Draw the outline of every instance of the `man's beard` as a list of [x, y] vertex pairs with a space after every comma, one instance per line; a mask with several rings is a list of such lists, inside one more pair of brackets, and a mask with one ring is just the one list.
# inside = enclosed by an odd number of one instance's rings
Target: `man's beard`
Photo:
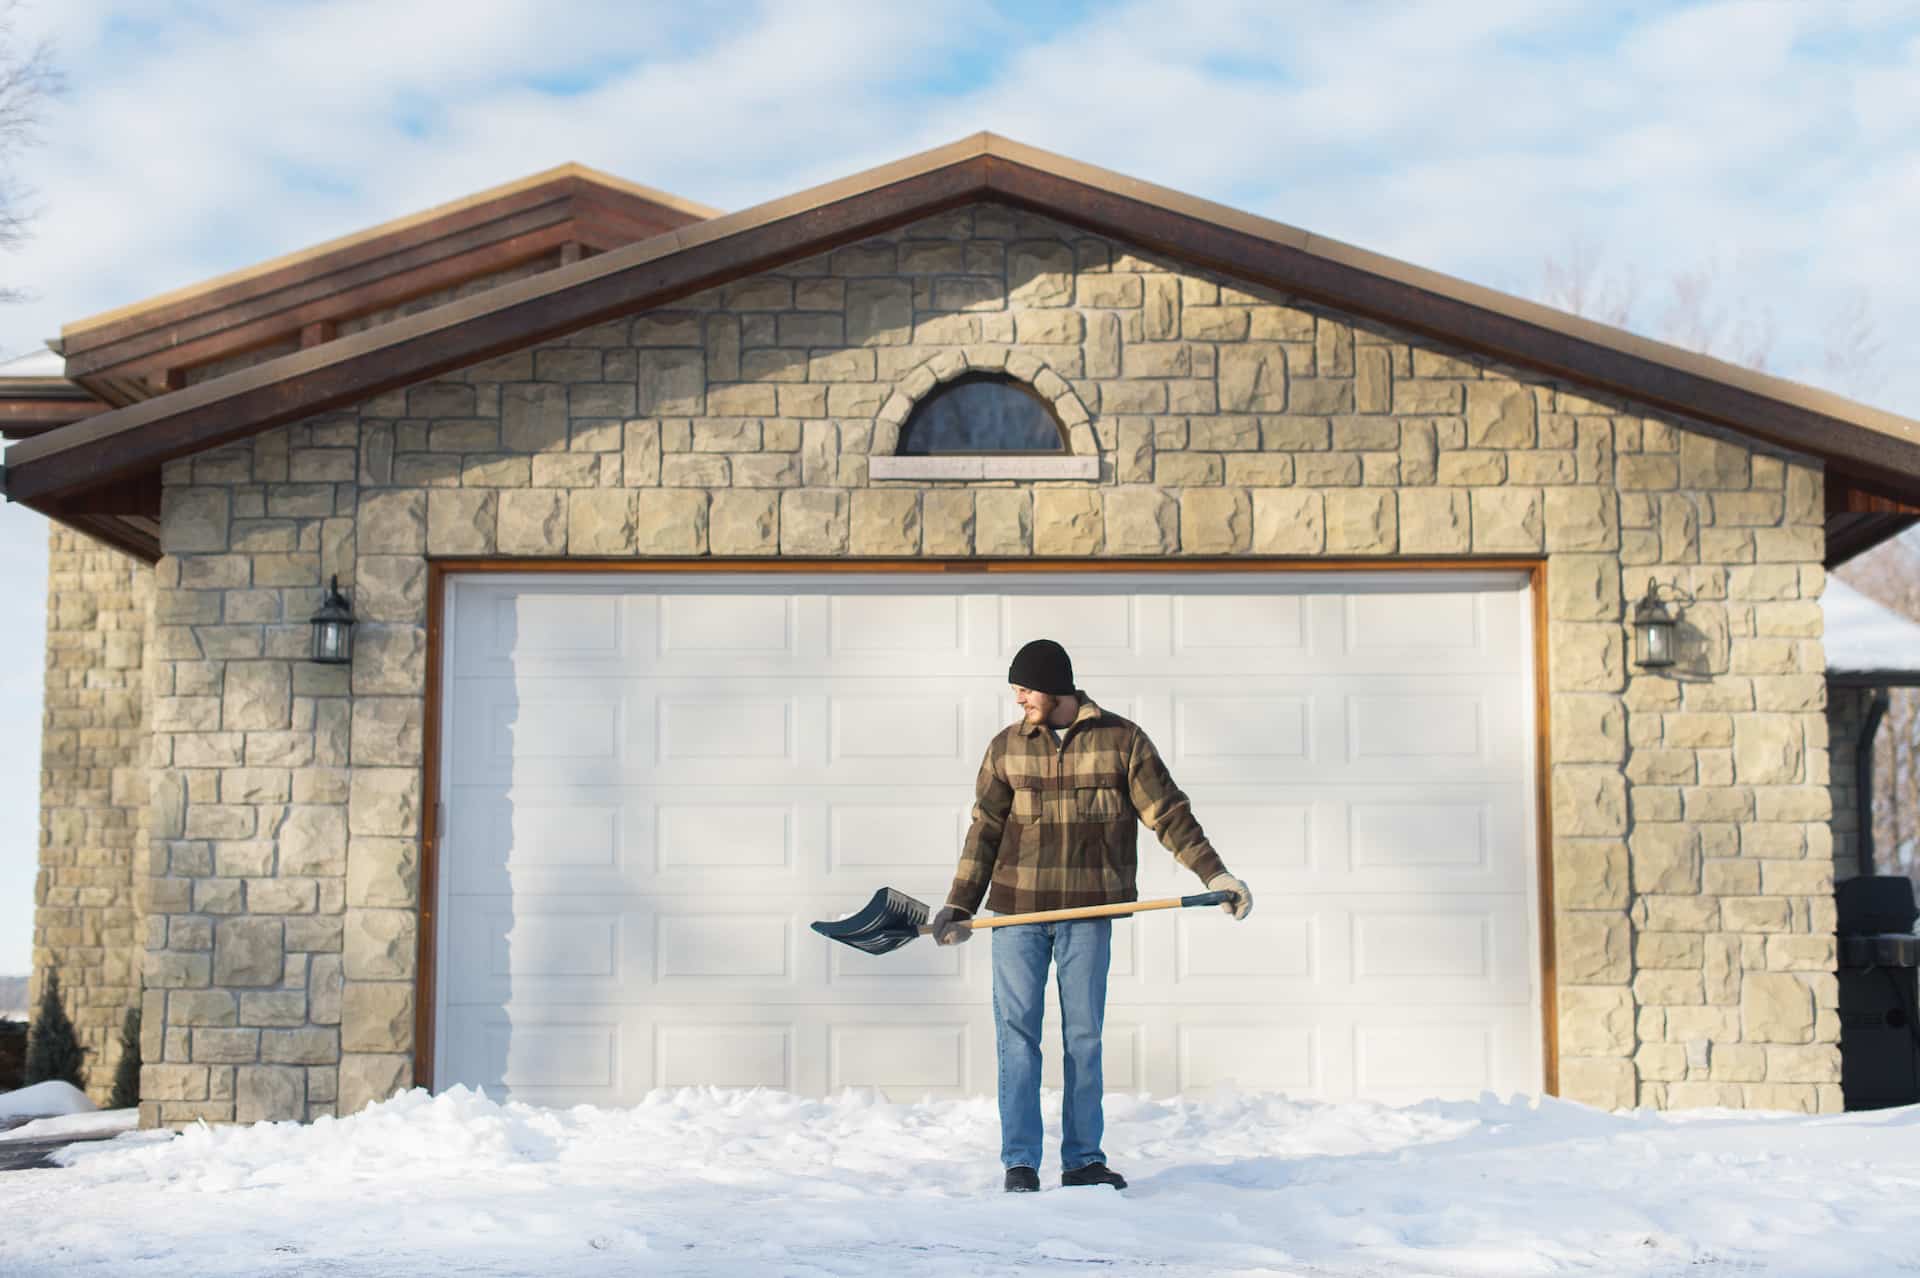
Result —
[[1035, 693], [1034, 697], [1038, 700], [1030, 700], [1024, 716], [1030, 721], [1044, 724], [1049, 720], [1059, 702], [1059, 698], [1053, 694]]

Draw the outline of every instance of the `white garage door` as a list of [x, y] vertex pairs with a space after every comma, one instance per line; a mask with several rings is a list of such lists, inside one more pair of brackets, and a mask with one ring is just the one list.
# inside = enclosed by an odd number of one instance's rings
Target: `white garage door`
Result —
[[[1240, 924], [1216, 909], [1161, 913], [1116, 923], [1106, 1040], [1107, 1086], [1163, 1094], [1234, 1084], [1317, 1098], [1407, 1099], [1541, 1088], [1529, 613], [1525, 579], [1501, 574], [891, 575], [546, 576], [453, 578], [447, 617], [435, 1078], [537, 1103], [630, 1103], [656, 1085], [766, 1085], [817, 1096], [847, 1086], [876, 1086], [895, 1099], [994, 1092], [988, 944], [941, 949], [925, 939], [879, 958], [819, 938], [806, 924], [846, 914], [884, 884], [938, 905], [949, 886], [986, 743], [1017, 714], [1004, 678], [1013, 651], [1037, 635], [1063, 641], [1090, 696], [1149, 732], [1226, 862], [1257, 894], [1256, 912]], [[1140, 886], [1143, 898], [1202, 890], [1142, 828]], [[1058, 1084], [1057, 1017], [1049, 1013], [1049, 1082]]]

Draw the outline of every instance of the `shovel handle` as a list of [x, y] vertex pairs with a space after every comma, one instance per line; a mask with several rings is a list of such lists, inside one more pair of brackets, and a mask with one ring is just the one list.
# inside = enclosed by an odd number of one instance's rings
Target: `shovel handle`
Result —
[[1153, 910], [1225, 904], [1235, 899], [1235, 892], [1215, 891], [1180, 897], [1018, 914], [971, 920], [972, 931], [1019, 924], [1120, 916]]

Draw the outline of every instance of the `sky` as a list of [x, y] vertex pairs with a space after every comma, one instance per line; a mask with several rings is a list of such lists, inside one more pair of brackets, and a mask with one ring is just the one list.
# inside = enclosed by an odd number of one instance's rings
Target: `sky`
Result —
[[[20, 0], [15, 43], [49, 38], [67, 90], [46, 110], [42, 143], [13, 165], [38, 214], [28, 243], [0, 261], [0, 284], [28, 295], [0, 309], [0, 358], [35, 351], [65, 323], [571, 161], [731, 211], [985, 130], [1496, 288], [1549, 301], [1547, 263], [1593, 262], [1592, 291], [1617, 300], [1629, 328], [1671, 331], [1673, 282], [1701, 279], [1725, 350], [1759, 332], [1769, 370], [1920, 417], [1920, 369], [1900, 335], [1920, 330], [1920, 8], [1909, 1], [1594, 4], [1589, 0], [1403, 0], [1374, 3], [994, 3], [990, 0], [752, 4], [384, 0], [202, 0], [189, 4]], [[45, 524], [30, 511], [0, 506], [0, 588], [24, 624], [0, 629], [0, 933], [0, 973], [28, 964], [34, 848]]]

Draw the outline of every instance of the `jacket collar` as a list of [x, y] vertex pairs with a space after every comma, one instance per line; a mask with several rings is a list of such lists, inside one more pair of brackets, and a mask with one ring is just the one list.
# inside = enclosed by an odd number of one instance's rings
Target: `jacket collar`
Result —
[[[1102, 715], [1101, 709], [1083, 690], [1076, 688], [1073, 694], [1080, 703], [1073, 720], [1061, 730], [1063, 734], [1091, 721], [1096, 720]], [[1017, 726], [1022, 736], [1034, 736], [1040, 729], [1041, 725], [1028, 722], [1024, 718]]]

